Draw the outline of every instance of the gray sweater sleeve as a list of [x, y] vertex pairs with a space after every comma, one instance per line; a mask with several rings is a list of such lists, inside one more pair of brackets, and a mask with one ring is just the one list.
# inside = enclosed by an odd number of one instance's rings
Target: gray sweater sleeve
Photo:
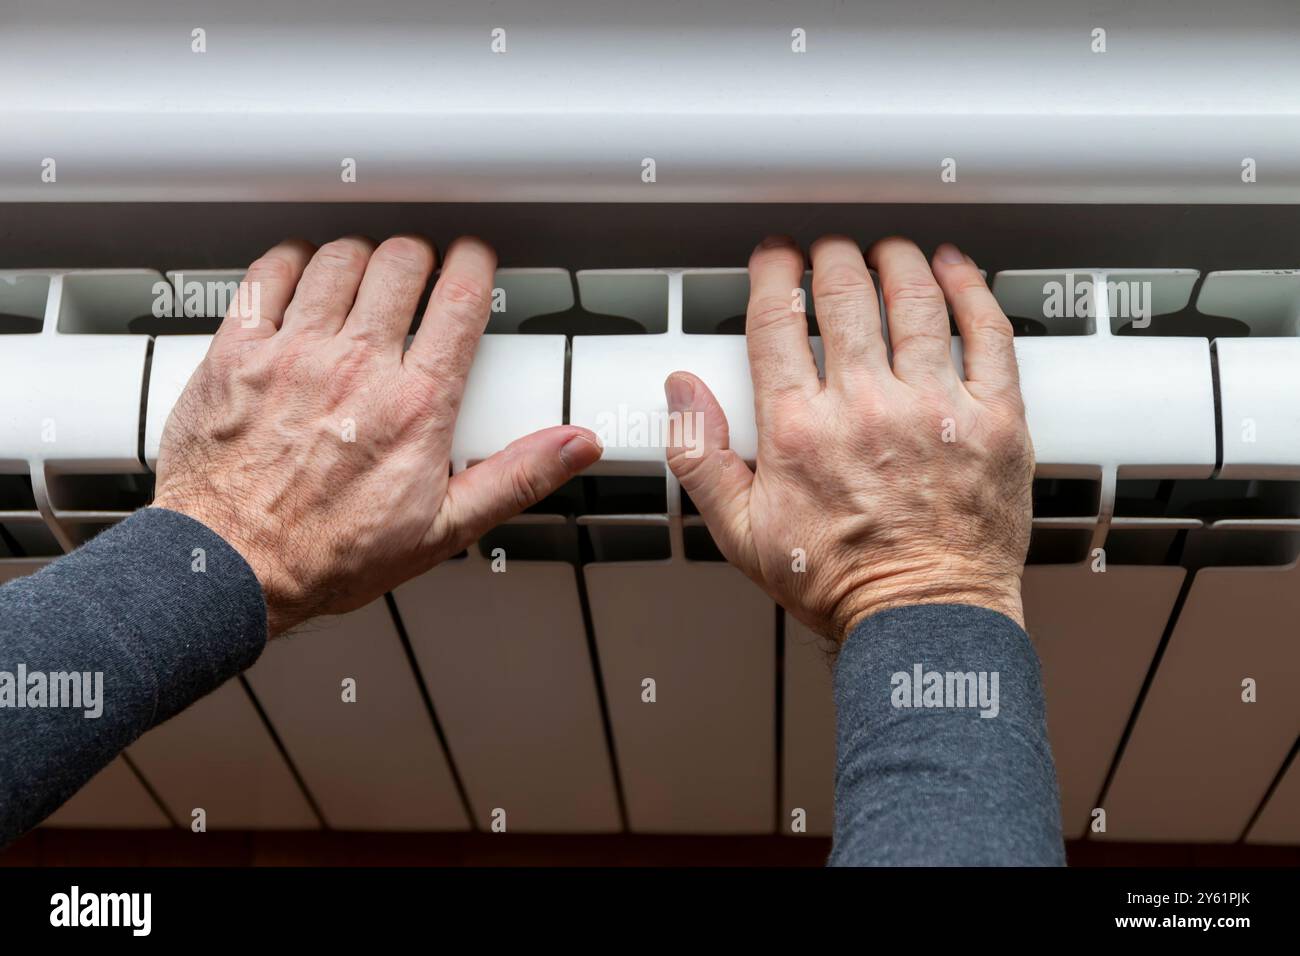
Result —
[[1024, 630], [1000, 613], [967, 605], [919, 605], [882, 612], [859, 623], [841, 649], [834, 676], [837, 725], [834, 839], [830, 865], [1064, 865], [1056, 772], [1046, 734], [1044, 699], [1037, 657]]
[[266, 610], [259, 582], [240, 554], [203, 524], [176, 512], [147, 507], [37, 573], [0, 586], [0, 847], [40, 822], [141, 734], [172, 716], [255, 662], [267, 640]]

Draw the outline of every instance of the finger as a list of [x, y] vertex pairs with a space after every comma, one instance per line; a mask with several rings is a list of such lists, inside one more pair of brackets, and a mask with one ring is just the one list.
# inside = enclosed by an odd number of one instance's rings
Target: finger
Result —
[[953, 312], [962, 340], [965, 374], [968, 385], [982, 385], [998, 390], [1019, 390], [1018, 366], [1016, 360], [1013, 328], [972, 260], [952, 244], [946, 243], [937, 248], [933, 263], [933, 272]]
[[557, 426], [536, 432], [517, 440], [487, 459], [452, 477], [433, 533], [436, 540], [451, 540], [456, 552], [471, 544], [492, 528], [543, 499], [600, 458], [602, 449], [597, 437], [589, 430], [574, 426]]
[[789, 237], [772, 236], [764, 239], [754, 250], [749, 261], [750, 291], [746, 317], [746, 340], [757, 415], [760, 427], [775, 400], [790, 394], [813, 394], [820, 386], [814, 357], [808, 340], [806, 313], [795, 308], [803, 278], [804, 260], [798, 248]]
[[875, 289], [857, 242], [842, 236], [825, 236], [814, 242], [810, 250], [812, 263], [812, 288], [820, 333], [825, 345], [827, 382], [832, 385], [868, 374], [888, 373], [889, 368]]
[[947, 308], [943, 295], [923, 254], [910, 240], [893, 236], [875, 243], [867, 259], [880, 275], [893, 353], [893, 368], [897, 377], [906, 381], [914, 381], [921, 377], [937, 375], [956, 378], [950, 355], [951, 341]]
[[307, 265], [286, 312], [282, 328], [285, 333], [331, 335], [340, 331], [352, 306], [374, 246], [370, 240], [360, 236], [349, 236], [327, 243], [318, 249]]
[[488, 321], [496, 262], [494, 250], [479, 239], [463, 237], [454, 241], [449, 248], [423, 320], [403, 360], [405, 366], [440, 382], [456, 400], [462, 393], [478, 342]]
[[270, 337], [279, 329], [296, 287], [316, 248], [302, 240], [287, 240], [274, 246], [251, 264], [242, 280], [235, 301], [231, 303], [216, 335], [218, 340], [228, 341]]
[[356, 295], [356, 299], [343, 327], [343, 334], [368, 342], [377, 348], [400, 358], [420, 299], [436, 262], [436, 253], [432, 244], [419, 236], [401, 235], [392, 237], [381, 244], [371, 256]]
[[683, 488], [698, 508], [715, 542], [725, 557], [742, 570], [756, 568], [748, 515], [749, 496], [754, 475], [743, 460], [729, 448], [729, 430], [725, 413], [707, 386], [693, 374], [678, 371], [671, 374], [665, 382], [665, 393], [670, 413], [669, 443], [666, 452], [669, 466]]

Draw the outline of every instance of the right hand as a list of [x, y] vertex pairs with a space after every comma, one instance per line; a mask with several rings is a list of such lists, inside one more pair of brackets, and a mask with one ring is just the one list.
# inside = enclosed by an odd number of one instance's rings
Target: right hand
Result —
[[[766, 238], [751, 255], [746, 334], [758, 432], [756, 473], [729, 449], [726, 416], [707, 386], [693, 374], [675, 371], [664, 384], [670, 411], [700, 415], [689, 455], [676, 428], [667, 453], [672, 470], [698, 507], [722, 553], [804, 624], [839, 643], [863, 619], [882, 610], [916, 604], [969, 604], [997, 610], [1024, 626], [1019, 586], [1031, 528], [1031, 489], [1034, 461], [1022, 403], [1011, 326], [972, 261], [950, 245], [940, 246], [931, 268], [917, 246], [900, 237], [881, 240], [868, 255], [882, 282], [894, 362], [889, 363], [873, 283], [858, 245], [842, 237], [824, 237], [812, 245], [813, 295], [826, 354], [826, 381], [820, 381], [806, 331], [805, 315], [794, 308], [805, 260], [791, 239]], [[951, 363], [947, 301], [951, 305], [964, 345], [965, 382]]]

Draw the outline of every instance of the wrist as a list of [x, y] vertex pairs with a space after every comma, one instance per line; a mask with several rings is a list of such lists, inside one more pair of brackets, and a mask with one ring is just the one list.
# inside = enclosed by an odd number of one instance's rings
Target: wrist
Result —
[[855, 592], [846, 600], [844, 609], [838, 616], [834, 637], [841, 645], [858, 625], [873, 615], [896, 608], [928, 604], [965, 605], [985, 608], [1003, 614], [1024, 630], [1025, 625], [1019, 571], [974, 580], [949, 577], [935, 577], [873, 585]]
[[238, 553], [253, 573], [260, 586], [267, 616], [267, 638], [275, 637], [304, 620], [310, 615], [300, 611], [303, 601], [295, 593], [296, 589], [293, 578], [274, 557], [237, 532], [240, 522], [216, 501], [204, 505], [190, 499], [164, 493], [156, 496], [150, 506], [180, 513], [204, 525]]

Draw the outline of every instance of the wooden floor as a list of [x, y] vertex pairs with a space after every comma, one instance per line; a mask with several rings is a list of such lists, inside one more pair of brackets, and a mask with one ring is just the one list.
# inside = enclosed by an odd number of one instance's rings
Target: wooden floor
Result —
[[[42, 829], [27, 835], [0, 853], [0, 866], [409, 866], [821, 866], [829, 853], [830, 840], [818, 838], [761, 837], [611, 836], [547, 836], [475, 833], [230, 832], [195, 834], [181, 830], [105, 831]], [[1102, 843], [1081, 841], [1066, 845], [1071, 866], [1300, 866], [1300, 847], [1263, 847], [1240, 844], [1207, 846]]]

